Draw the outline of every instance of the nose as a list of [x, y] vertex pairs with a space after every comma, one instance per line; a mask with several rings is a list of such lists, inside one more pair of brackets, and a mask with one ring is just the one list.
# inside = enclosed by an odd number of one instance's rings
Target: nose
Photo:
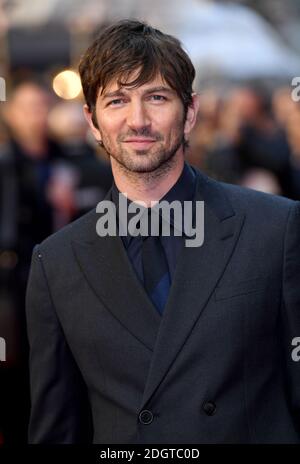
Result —
[[133, 130], [140, 130], [150, 125], [150, 120], [149, 115], [145, 106], [144, 102], [136, 100], [136, 101], [132, 100], [128, 106], [127, 123], [129, 127]]

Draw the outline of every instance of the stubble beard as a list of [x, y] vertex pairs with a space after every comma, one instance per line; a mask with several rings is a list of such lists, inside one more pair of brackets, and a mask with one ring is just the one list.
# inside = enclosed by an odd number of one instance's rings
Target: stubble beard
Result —
[[184, 139], [183, 126], [178, 127], [178, 133], [179, 135], [167, 150], [162, 142], [160, 142], [154, 152], [151, 148], [148, 150], [135, 150], [133, 155], [123, 148], [123, 144], [119, 141], [118, 144], [119, 149], [117, 152], [111, 149], [104, 136], [102, 138], [103, 146], [109, 157], [112, 157], [117, 163], [120, 170], [128, 177], [134, 178], [136, 175], [145, 177], [146, 178], [156, 178], [170, 171], [176, 161], [175, 156], [180, 147], [183, 145]]

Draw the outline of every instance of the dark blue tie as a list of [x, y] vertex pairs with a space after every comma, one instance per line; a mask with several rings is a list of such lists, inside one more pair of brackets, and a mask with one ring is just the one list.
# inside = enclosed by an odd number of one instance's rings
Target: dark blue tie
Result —
[[171, 283], [167, 260], [161, 241], [159, 236], [153, 236], [149, 236], [143, 237], [142, 250], [142, 259], [144, 282], [145, 289], [148, 295], [160, 314], [162, 314], [167, 300]]

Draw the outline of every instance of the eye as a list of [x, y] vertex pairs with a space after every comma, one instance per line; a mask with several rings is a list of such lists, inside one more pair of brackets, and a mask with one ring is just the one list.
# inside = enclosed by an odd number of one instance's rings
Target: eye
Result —
[[166, 97], [161, 95], [151, 95], [150, 98], [151, 99], [155, 101], [165, 101], [166, 99]]
[[120, 98], [119, 99], [115, 99], [109, 102], [108, 105], [112, 106], [116, 106], [122, 104], [124, 101], [124, 99]]

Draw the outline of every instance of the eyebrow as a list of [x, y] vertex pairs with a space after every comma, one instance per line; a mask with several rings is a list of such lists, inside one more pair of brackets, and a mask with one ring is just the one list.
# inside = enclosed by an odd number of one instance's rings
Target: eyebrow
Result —
[[[146, 95], [151, 93], [160, 92], [165, 92], [170, 94], [174, 94], [177, 93], [172, 89], [164, 86], [156, 86], [158, 87], [153, 87], [148, 89], [143, 92], [143, 95]], [[103, 95], [103, 99], [110, 98], [118, 96], [125, 96], [125, 94], [121, 89], [117, 89], [116, 91], [106, 93]]]

